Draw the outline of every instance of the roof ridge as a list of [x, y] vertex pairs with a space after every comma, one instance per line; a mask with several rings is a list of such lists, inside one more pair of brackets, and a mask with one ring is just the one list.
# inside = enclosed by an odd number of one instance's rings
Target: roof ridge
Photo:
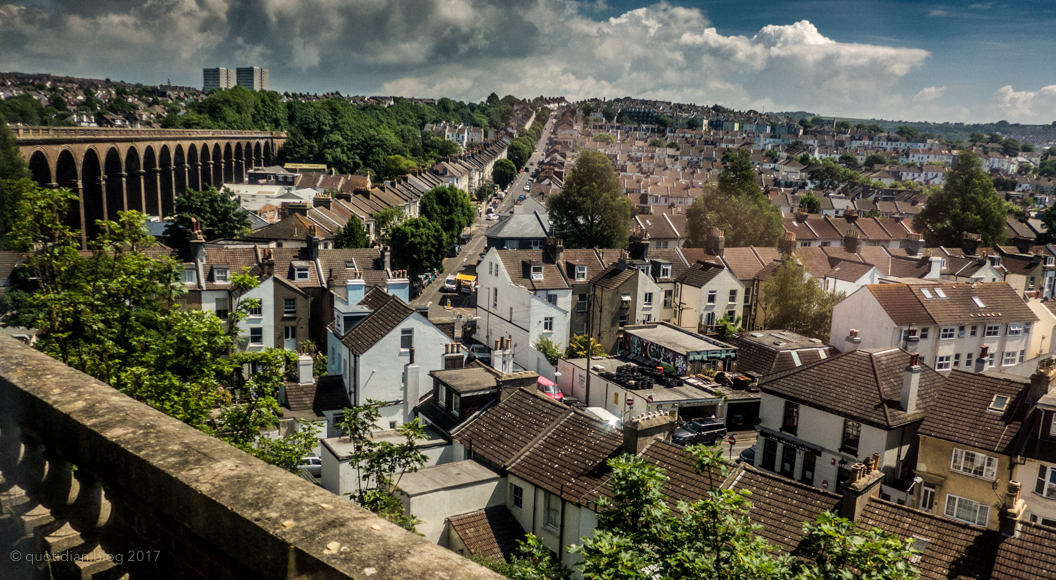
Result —
[[886, 404], [886, 399], [883, 392], [879, 372], [876, 366], [876, 359], [875, 354], [885, 354], [890, 351], [886, 350], [879, 353], [868, 353], [872, 366], [878, 394], [887, 425], [892, 425], [892, 421], [890, 416], [890, 412]]

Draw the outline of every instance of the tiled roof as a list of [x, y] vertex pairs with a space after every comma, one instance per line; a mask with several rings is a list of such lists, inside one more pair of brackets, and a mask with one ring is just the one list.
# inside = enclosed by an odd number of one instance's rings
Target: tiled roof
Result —
[[798, 547], [804, 536], [803, 523], [814, 520], [822, 511], [837, 509], [841, 499], [839, 495], [781, 477], [759, 471], [750, 466], [742, 464], [732, 475], [730, 488], [736, 491], [747, 490], [752, 494], [748, 498], [752, 505], [749, 516], [752, 521], [761, 526], [757, 533], [785, 551], [793, 551]]
[[1000, 533], [961, 523], [874, 498], [870, 498], [859, 521], [862, 526], [879, 528], [889, 533], [895, 533], [903, 539], [917, 539], [918, 549], [923, 548], [916, 565], [923, 580], [971, 579], [990, 578], [994, 565], [994, 554], [1003, 539]]
[[824, 277], [832, 278], [843, 281], [852, 282], [856, 282], [872, 270], [874, 266], [857, 262], [841, 260], [826, 273]]
[[[320, 280], [307, 248], [276, 248], [271, 250], [274, 262], [274, 277], [281, 279], [298, 288], [305, 288], [325, 286], [325, 280]], [[296, 280], [294, 262], [300, 262], [307, 266], [309, 280]]]
[[[823, 344], [793, 345], [795, 348], [781, 348], [739, 335], [735, 335], [727, 341], [738, 348], [738, 372], [753, 372], [762, 377], [819, 361], [823, 358], [827, 358], [839, 354], [838, 349]], [[780, 340], [773, 337], [763, 337], [763, 340]], [[769, 333], [772, 331], [758, 331], [764, 333]]]
[[[339, 287], [345, 285], [357, 271], [368, 287], [384, 286], [387, 278], [379, 248], [368, 248], [366, 249], [327, 249], [319, 251], [319, 261], [322, 268], [323, 276], [329, 276], [332, 271], [336, 283]], [[355, 268], [350, 267], [353, 263]]]
[[466, 423], [453, 434], [453, 438], [473, 453], [499, 466], [505, 467], [529, 444], [548, 427], [570, 411], [568, 407], [543, 395], [522, 388], [472, 421]]
[[994, 569], [993, 580], [1027, 580], [1056, 578], [1056, 529], [1025, 522], [1019, 522], [1016, 536], [1005, 539], [998, 549]]
[[[396, 296], [386, 294], [384, 298], [371, 299], [378, 306], [373, 306], [366, 297], [362, 302], [372, 306], [372, 313], [358, 323], [341, 339], [342, 343], [350, 349], [353, 354], [359, 356], [371, 349], [376, 343], [391, 332], [414, 313], [414, 309], [409, 306]], [[371, 293], [377, 296], [377, 292], [385, 293], [379, 288], [375, 288]]]
[[[1008, 283], [1003, 282], [970, 284], [960, 283], [926, 286], [899, 284], [875, 284], [866, 286], [898, 327], [913, 324], [925, 325], [967, 323], [1033, 322], [1039, 320]], [[946, 294], [947, 298], [939, 298], [936, 289]], [[925, 288], [934, 297], [929, 300], [924, 293]], [[985, 307], [980, 308], [973, 298], [978, 298]]]
[[[293, 213], [277, 222], [254, 231], [246, 235], [246, 239], [255, 240], [304, 240], [308, 234], [310, 227], [314, 227], [313, 222], [301, 214]], [[318, 231], [316, 235], [325, 235], [325, 232]]]
[[617, 265], [610, 265], [592, 278], [591, 277], [590, 283], [606, 289], [615, 289], [635, 275], [638, 270], [629, 266], [625, 267], [621, 270]]
[[[547, 252], [542, 250], [499, 250], [498, 254], [513, 284], [522, 286], [530, 290], [566, 289], [570, 287], [564, 278], [563, 274]], [[533, 280], [529, 264], [541, 264], [543, 269], [543, 280]]]
[[923, 419], [926, 411], [937, 398], [943, 382], [942, 376], [925, 365], [921, 365], [916, 412], [908, 413], [901, 408], [901, 393], [906, 368], [909, 364], [909, 354], [899, 349], [887, 348], [883, 349], [864, 349], [851, 351], [763, 379], [759, 382], [763, 391], [787, 399], [877, 427], [884, 430]]
[[339, 410], [351, 406], [341, 375], [331, 375], [317, 378], [313, 383], [303, 385], [287, 382], [285, 388], [287, 407], [292, 411], [312, 410], [316, 411]]
[[452, 528], [469, 550], [471, 555], [481, 556], [498, 560], [508, 560], [517, 553], [518, 541], [525, 539], [525, 531], [504, 504], [448, 518]]
[[[1014, 453], [1012, 448], [1018, 439], [1020, 428], [1027, 415], [1030, 405], [1027, 399], [1029, 380], [1008, 375], [996, 376], [953, 370], [939, 390], [944, 412], [929, 414], [920, 428], [920, 434], [938, 438], [986, 450], [1006, 454]], [[988, 410], [996, 394], [1010, 397], [1006, 407], [1003, 411]]]
[[756, 275], [770, 260], [765, 261], [750, 247], [743, 247], [739, 248], [725, 248], [722, 259], [731, 272], [742, 282], [753, 280]]

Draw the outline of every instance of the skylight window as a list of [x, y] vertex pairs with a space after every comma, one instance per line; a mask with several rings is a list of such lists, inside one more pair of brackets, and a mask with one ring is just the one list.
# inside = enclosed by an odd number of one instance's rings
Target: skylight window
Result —
[[1005, 410], [1008, 406], [1009, 398], [1008, 396], [1000, 395], [995, 395], [989, 407], [990, 410], [1001, 411]]
[[972, 297], [973, 302], [975, 303], [977, 307], [983, 309], [987, 307], [985, 305], [979, 297]]
[[939, 298], [944, 299], [948, 298], [948, 297], [942, 289], [936, 288], [935, 291], [936, 294]]

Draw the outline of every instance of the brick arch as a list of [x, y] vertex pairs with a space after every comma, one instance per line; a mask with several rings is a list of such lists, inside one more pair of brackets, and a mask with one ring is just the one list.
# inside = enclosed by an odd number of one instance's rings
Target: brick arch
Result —
[[202, 189], [201, 181], [202, 177], [201, 172], [201, 160], [199, 157], [198, 149], [194, 143], [188, 143], [186, 150], [186, 157], [188, 165], [188, 189], [199, 191]]
[[161, 191], [160, 182], [160, 170], [158, 166], [158, 157], [154, 144], [148, 144], [143, 148], [141, 160], [142, 169], [143, 211], [147, 216], [160, 216], [160, 195]]
[[213, 161], [212, 154], [212, 150], [208, 143], [203, 143], [198, 146], [199, 155], [201, 183], [201, 189], [205, 189], [208, 185], [212, 185], [212, 165]]
[[233, 150], [233, 157], [234, 161], [232, 169], [233, 171], [234, 183], [240, 184], [244, 183], [246, 172], [243, 146], [240, 141], [236, 141]]
[[144, 179], [142, 165], [142, 157], [138, 148], [133, 145], [126, 149], [124, 155], [125, 189], [124, 196], [127, 209], [143, 212], [145, 207], [144, 186]]
[[84, 150], [80, 163], [80, 177], [83, 193], [82, 200], [82, 242], [85, 237], [92, 238], [98, 233], [97, 220], [106, 219], [104, 168], [105, 154], [101, 156], [94, 146], [89, 146]]
[[39, 184], [46, 187], [50, 186], [53, 182], [54, 170], [54, 163], [49, 157], [46, 151], [41, 148], [37, 148], [30, 155], [27, 161], [28, 166], [33, 179]]
[[125, 194], [126, 176], [124, 169], [124, 160], [119, 147], [114, 144], [106, 148], [102, 161], [105, 183], [104, 189], [105, 193], [104, 204], [106, 219], [111, 220], [118, 220], [118, 211], [126, 210], [128, 205]]
[[232, 146], [230, 141], [225, 141], [222, 152], [223, 165], [222, 169], [223, 179], [223, 183], [235, 183], [235, 160]]
[[214, 141], [212, 145], [211, 157], [213, 161], [212, 170], [212, 185], [218, 189], [222, 187], [224, 176], [224, 161], [223, 152], [218, 141]]

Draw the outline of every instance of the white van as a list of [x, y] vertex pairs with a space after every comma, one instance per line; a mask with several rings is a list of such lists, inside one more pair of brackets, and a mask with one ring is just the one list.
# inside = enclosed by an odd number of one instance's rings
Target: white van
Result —
[[456, 281], [456, 276], [453, 274], [446, 277], [442, 290], [446, 292], [455, 292], [457, 288]]

